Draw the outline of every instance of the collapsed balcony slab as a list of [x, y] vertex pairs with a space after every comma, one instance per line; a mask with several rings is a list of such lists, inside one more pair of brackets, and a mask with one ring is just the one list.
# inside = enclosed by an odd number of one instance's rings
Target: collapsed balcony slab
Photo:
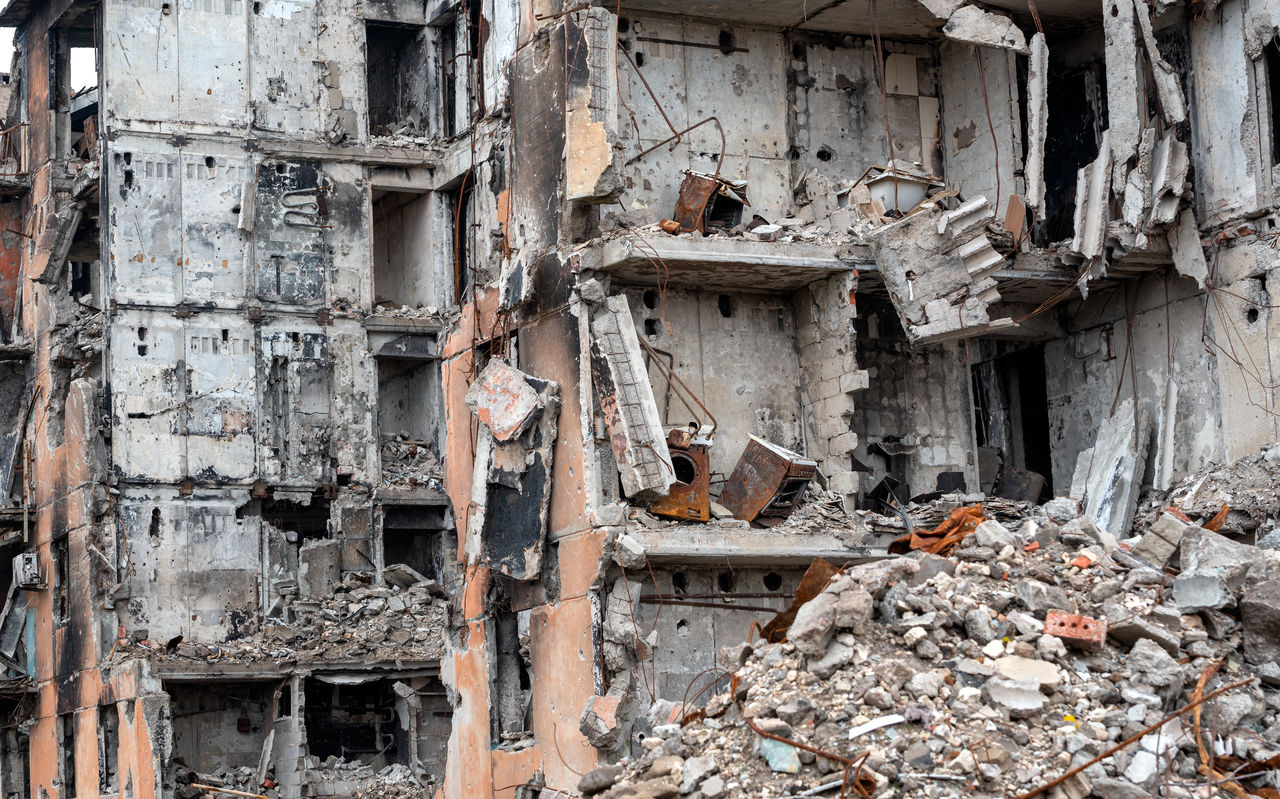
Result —
[[864, 247], [837, 248], [833, 246], [755, 241], [730, 238], [686, 236], [647, 236], [630, 232], [601, 244], [601, 270], [610, 273], [615, 281], [631, 285], [695, 286], [706, 290], [729, 291], [793, 291], [811, 283], [854, 268], [856, 264], [871, 262], [870, 251]]

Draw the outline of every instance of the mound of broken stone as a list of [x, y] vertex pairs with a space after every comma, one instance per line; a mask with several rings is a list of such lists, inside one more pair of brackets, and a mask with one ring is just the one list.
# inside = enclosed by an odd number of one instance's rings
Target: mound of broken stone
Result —
[[[582, 794], [607, 797], [776, 797], [838, 795], [847, 762], [855, 762], [867, 796], [1016, 796], [1047, 785], [1073, 767], [1088, 767], [1043, 795], [1073, 797], [1215, 796], [1237, 787], [1247, 796], [1275, 785], [1280, 746], [1280, 555], [1244, 545], [1166, 514], [1158, 527], [1124, 543], [1065, 512], [1075, 504], [1058, 500], [1014, 531], [987, 520], [948, 557], [919, 553], [847, 568], [799, 611], [784, 643], [759, 642], [721, 653], [734, 677], [681, 727], [682, 708], [658, 701], [650, 715], [655, 733], [642, 741], [643, 756], [588, 773], [579, 787]], [[1045, 634], [1046, 619], [1058, 624], [1062, 613], [1105, 622], [1110, 635]], [[1190, 702], [1204, 674], [1203, 695], [1241, 679], [1257, 678], [1202, 704], [1197, 743], [1195, 713], [1186, 713], [1142, 734]], [[1219, 770], [1210, 778], [1201, 773], [1202, 756]], [[1136, 735], [1134, 742], [1099, 760], [1110, 748]]]
[[268, 660], [279, 662], [338, 662], [352, 660], [440, 660], [444, 650], [443, 632], [447, 626], [447, 607], [440, 585], [417, 578], [422, 577], [399, 565], [394, 575], [410, 574], [404, 585], [372, 586], [358, 575], [350, 575], [324, 599], [295, 598], [287, 607], [283, 618], [268, 618], [259, 632], [219, 643], [180, 642], [173, 646], [145, 640], [118, 643], [117, 655], [146, 654], [210, 662], [250, 662]]

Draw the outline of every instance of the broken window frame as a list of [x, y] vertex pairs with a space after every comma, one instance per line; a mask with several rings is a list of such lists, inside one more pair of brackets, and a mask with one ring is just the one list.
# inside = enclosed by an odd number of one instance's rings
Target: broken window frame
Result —
[[[430, 101], [430, 85], [425, 79], [420, 96], [413, 96], [402, 76], [406, 74], [410, 66], [427, 65], [427, 52], [431, 45], [428, 26], [420, 24], [365, 19], [366, 83], [367, 113], [366, 123], [369, 136], [396, 135], [397, 131], [406, 126], [414, 127], [405, 112], [414, 108], [428, 109]], [[389, 64], [387, 70], [396, 78], [392, 92], [393, 98], [383, 98], [379, 92], [375, 92], [374, 68], [384, 63]], [[429, 131], [430, 119], [424, 119], [405, 135], [426, 135]], [[394, 107], [388, 112], [375, 111], [385, 106], [374, 103], [382, 99], [392, 99]]]

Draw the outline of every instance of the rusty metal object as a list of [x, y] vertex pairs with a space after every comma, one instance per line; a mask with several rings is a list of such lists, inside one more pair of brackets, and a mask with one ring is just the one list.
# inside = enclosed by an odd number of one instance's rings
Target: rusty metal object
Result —
[[659, 227], [665, 232], [672, 235], [678, 235], [680, 232], [680, 223], [674, 220], [668, 219], [664, 219], [659, 222]]
[[955, 509], [947, 518], [932, 531], [916, 530], [890, 543], [888, 551], [893, 554], [905, 554], [910, 551], [918, 550], [938, 555], [946, 556], [959, 546], [963, 539], [975, 530], [985, 519], [981, 503]]
[[712, 179], [689, 173], [682, 182], [673, 216], [674, 220], [678, 223], [680, 232], [704, 232], [706, 208], [717, 188], [717, 182]]
[[649, 506], [649, 511], [656, 515], [683, 520], [710, 521], [710, 466], [707, 446], [693, 443], [691, 431], [676, 429], [668, 434], [668, 448], [677, 481], [671, 485], [667, 496], [656, 501]]
[[761, 629], [760, 635], [766, 642], [777, 643], [783, 641], [800, 608], [824, 590], [833, 576], [840, 571], [834, 565], [823, 559], [815, 559], [811, 563], [797, 588], [792, 602], [788, 608], [780, 612]]
[[752, 435], [746, 448], [729, 478], [719, 501], [738, 519], [752, 521], [758, 517], [785, 518], [791, 513], [817, 470], [816, 462]]

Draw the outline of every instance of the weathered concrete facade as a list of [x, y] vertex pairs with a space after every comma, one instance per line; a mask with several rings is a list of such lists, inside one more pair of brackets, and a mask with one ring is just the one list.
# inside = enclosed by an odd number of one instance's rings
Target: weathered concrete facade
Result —
[[[4, 554], [37, 553], [39, 580], [11, 584], [0, 639], [14, 726], [0, 734], [0, 786], [33, 798], [198, 796], [191, 774], [271, 797], [346, 795], [536, 796], [539, 786], [572, 791], [581, 773], [626, 754], [706, 683], [720, 651], [786, 605], [813, 557], [847, 561], [877, 555], [875, 538], [827, 521], [945, 490], [1081, 498], [1117, 460], [1094, 443], [1124, 440], [1134, 494], [1276, 441], [1280, 366], [1275, 249], [1280, 151], [1280, 3], [1049, 2], [1033, 17], [1024, 4], [881, 0], [878, 4], [637, 0], [584, 5], [538, 0], [110, 0], [10, 1], [0, 23], [17, 26], [17, 54], [0, 153], [0, 388], [12, 417], [0, 430]], [[830, 515], [736, 519], [707, 502], [696, 522], [648, 514], [650, 503], [691, 493], [718, 500], [755, 440], [822, 488]], [[713, 189], [682, 234], [664, 232], [698, 177]], [[98, 86], [73, 93], [70, 49], [95, 51]], [[927, 186], [933, 203], [906, 199], [913, 181]]]

